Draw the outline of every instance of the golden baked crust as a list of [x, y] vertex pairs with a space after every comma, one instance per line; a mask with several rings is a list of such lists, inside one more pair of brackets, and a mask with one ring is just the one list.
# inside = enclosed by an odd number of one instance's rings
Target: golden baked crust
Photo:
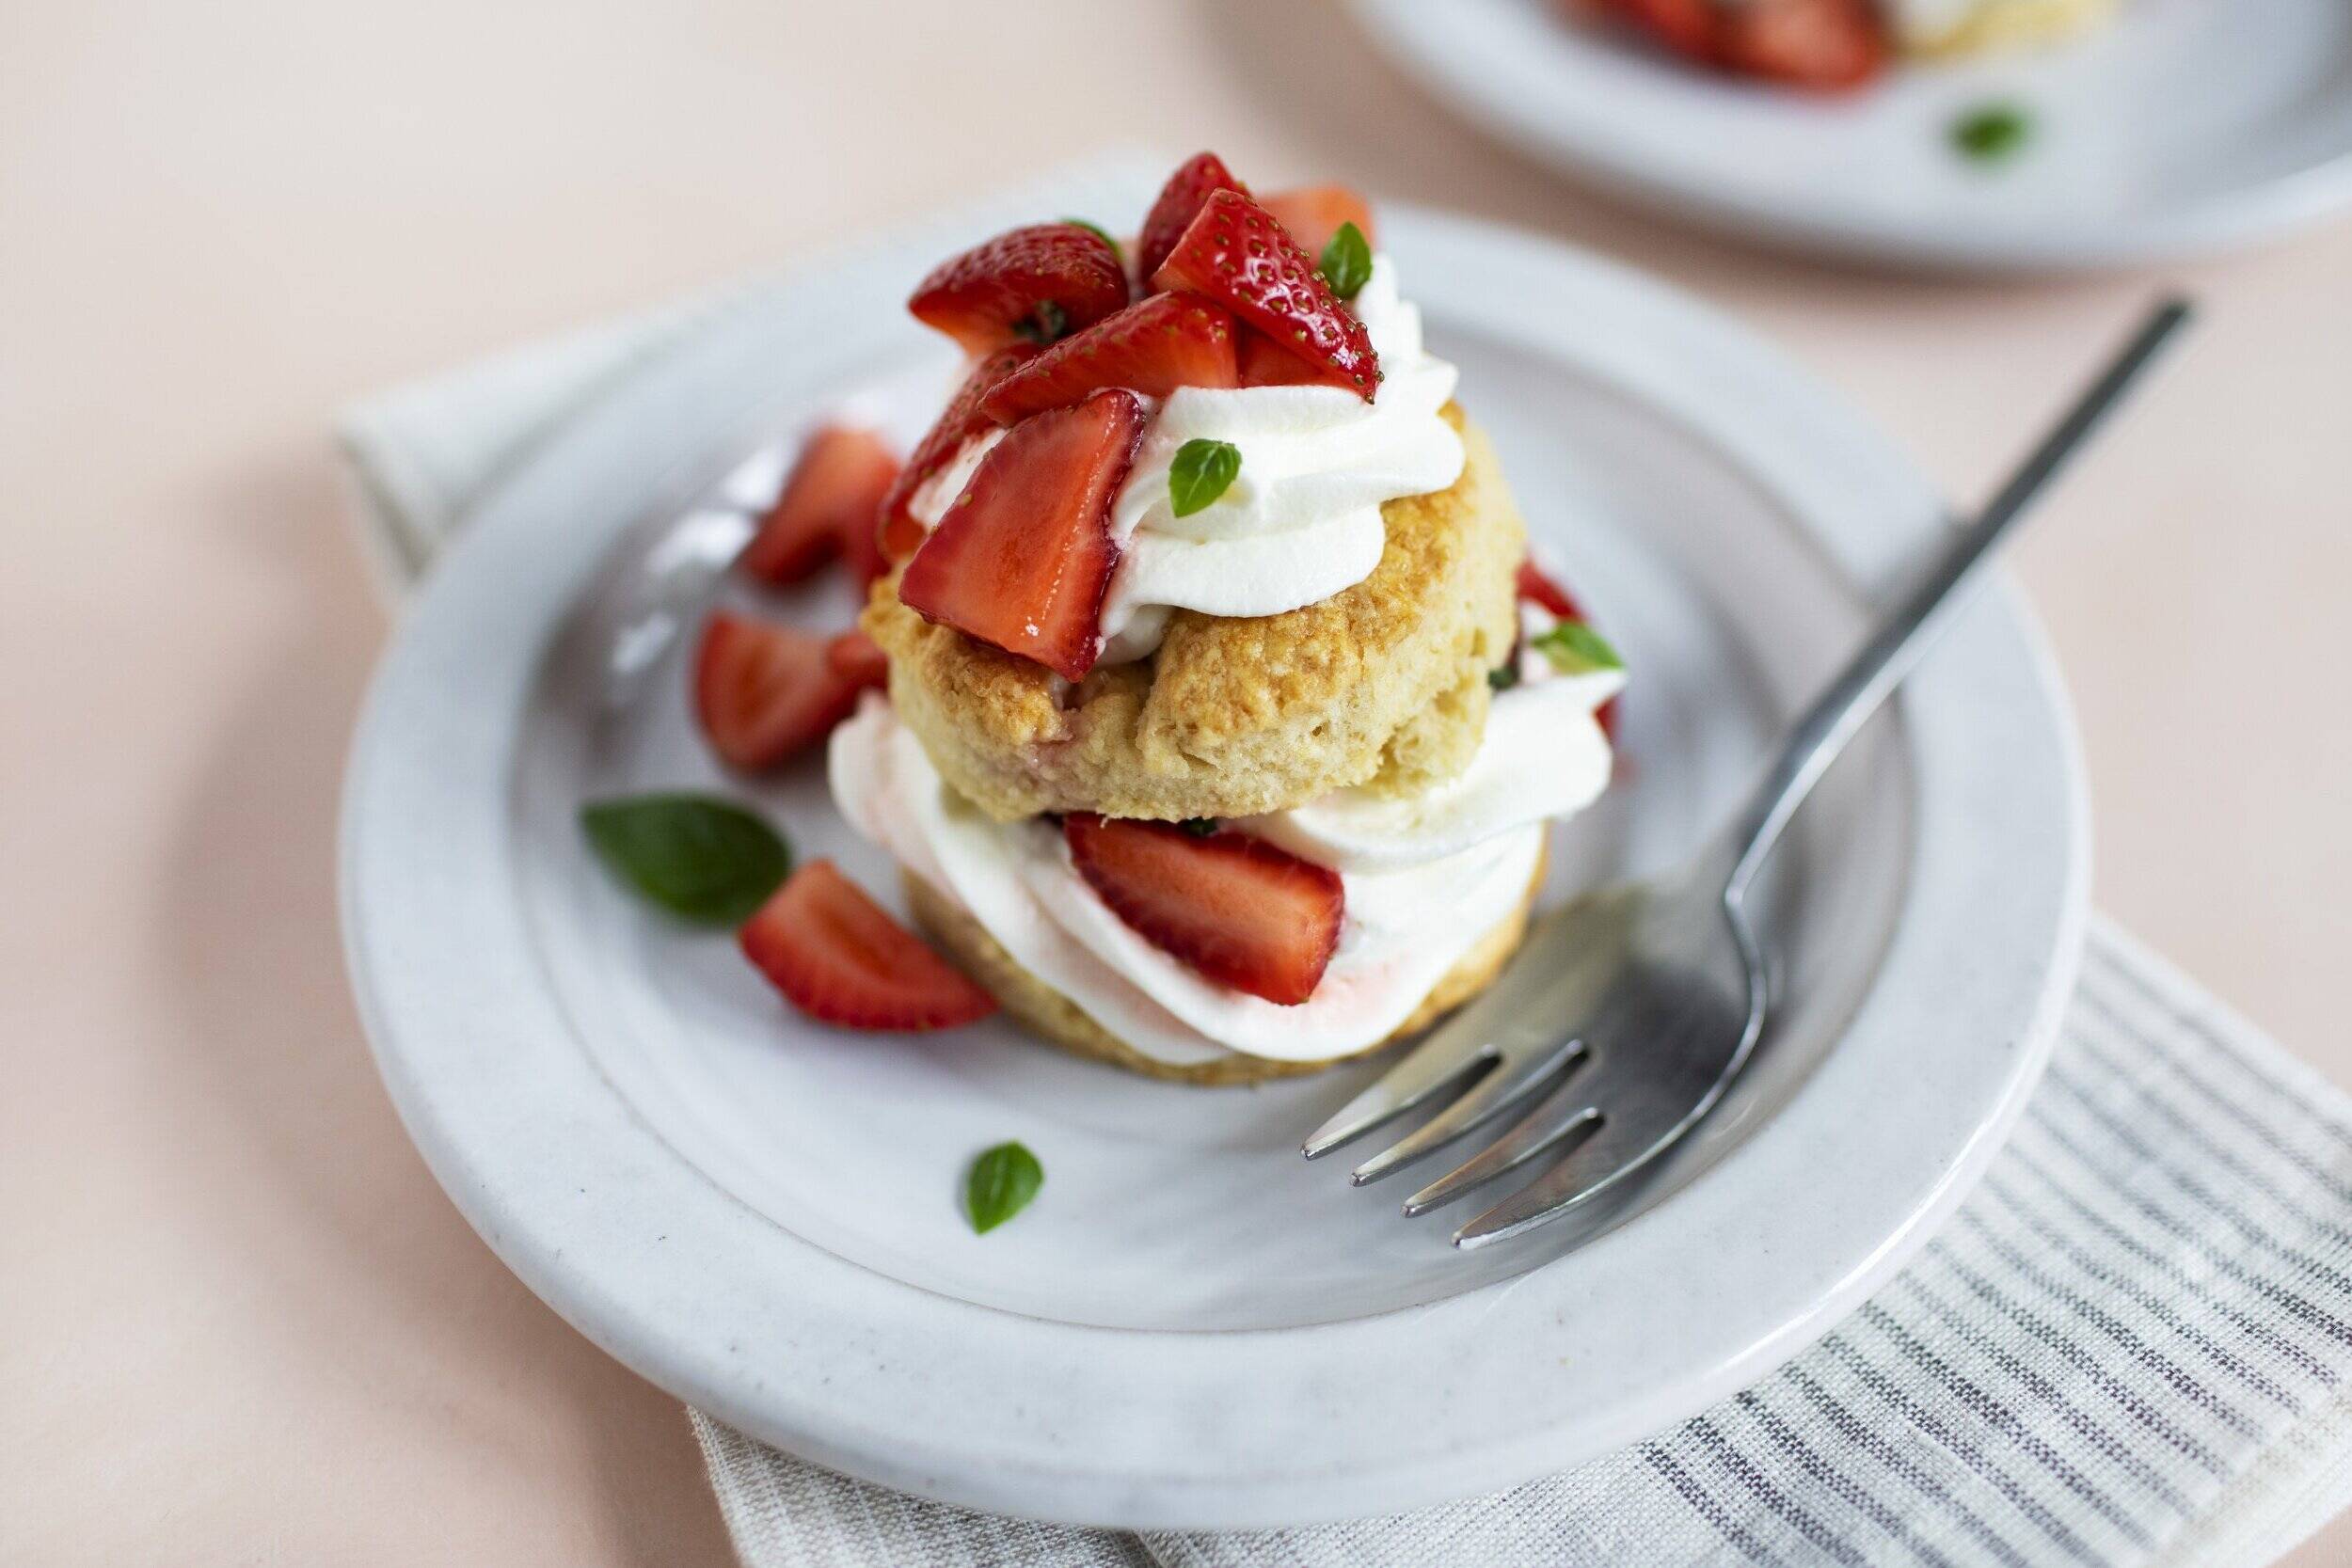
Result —
[[891, 701], [950, 785], [999, 821], [1074, 809], [1157, 820], [1243, 816], [1295, 807], [1336, 788], [1374, 782], [1415, 792], [1464, 768], [1483, 735], [1489, 696], [1486, 673], [1503, 660], [1516, 634], [1515, 572], [1524, 551], [1524, 529], [1488, 440], [1450, 404], [1443, 413], [1465, 437], [1463, 476], [1447, 491], [1387, 503], [1385, 553], [1370, 578], [1324, 602], [1270, 617], [1226, 618], [1177, 611], [1153, 658], [1096, 671], [1073, 689], [1044, 668], [926, 621], [898, 601], [896, 574], [878, 582], [861, 624], [889, 656]]
[[[1151, 1077], [1202, 1085], [1244, 1085], [1319, 1071], [1351, 1056], [1309, 1062], [1278, 1061], [1235, 1054], [1193, 1067], [1173, 1066], [1144, 1055], [1107, 1031], [1071, 1000], [1025, 969], [969, 913], [911, 872], [902, 872], [902, 881], [915, 922], [954, 963], [996, 997], [1009, 1016], [1041, 1037], [1077, 1055], [1102, 1060]], [[1397, 1030], [1355, 1055], [1369, 1053], [1428, 1026], [1488, 985], [1523, 940], [1531, 903], [1544, 878], [1545, 863], [1540, 858], [1526, 895], [1504, 919], [1479, 939]]]

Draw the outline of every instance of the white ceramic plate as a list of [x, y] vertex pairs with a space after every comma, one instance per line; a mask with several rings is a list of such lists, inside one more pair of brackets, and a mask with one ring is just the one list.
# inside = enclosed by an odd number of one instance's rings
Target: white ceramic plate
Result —
[[[1885, 1279], [1972, 1183], [2039, 1071], [2084, 911], [2085, 829], [2070, 734], [2048, 662], [2005, 588], [1981, 600], [1806, 813], [1777, 889], [1787, 1011], [1739, 1095], [1617, 1228], [1563, 1259], [1553, 1240], [1457, 1255], [1438, 1224], [1405, 1222], [1395, 1191], [1351, 1191], [1338, 1164], [1303, 1164], [1299, 1137], [1363, 1081], [1364, 1068], [1248, 1092], [1165, 1086], [1034, 1046], [1000, 1025], [929, 1038], [853, 1037], [798, 1022], [722, 938], [679, 934], [626, 899], [591, 863], [575, 823], [582, 800], [655, 785], [731, 788], [691, 732], [677, 651], [797, 427], [848, 399], [905, 426], [927, 419], [947, 364], [898, 309], [906, 284], [948, 246], [1039, 211], [1140, 212], [1149, 180], [983, 214], [747, 304], [542, 450], [430, 576], [382, 667], [354, 753], [343, 820], [343, 906], [354, 984], [391, 1095], [440, 1180], [502, 1259], [580, 1330], [676, 1395], [795, 1453], [923, 1496], [1011, 1513], [1125, 1526], [1244, 1527], [1375, 1513], [1498, 1487], [1652, 1433], [1771, 1370]], [[1556, 889], [1672, 859], [1740, 788], [1768, 737], [1856, 635], [1864, 609], [1940, 527], [1934, 498], [1883, 438], [1772, 352], [1693, 302], [1583, 255], [1488, 227], [1395, 211], [1382, 224], [1438, 348], [1464, 367], [1464, 404], [1493, 431], [1531, 521], [1630, 657], [1626, 783], [1558, 840]], [[954, 1198], [974, 1152], [1017, 1136], [1042, 1157], [1043, 1196], [1010, 1226], [974, 1237]], [[755, 791], [805, 854], [832, 853], [876, 890], [895, 879], [833, 818], [815, 766]], [[846, 620], [836, 584], [792, 608]]]
[[[1989, 270], [2105, 267], [2212, 252], [2281, 233], [2352, 204], [2352, 8], [2339, 0], [2132, 0], [2112, 30], [2050, 50], [1947, 65], [1913, 64], [1854, 97], [1823, 101], [1697, 72], [1598, 29], [1565, 23], [1550, 0], [1354, 0], [1359, 16], [1399, 63], [1461, 113], [1534, 154], [1675, 213], [1788, 245], [1911, 263]], [[1969, 108], [1994, 102], [2020, 103], [2033, 119], [2034, 139], [2018, 156], [1988, 168], [1954, 154], [1949, 127]]]

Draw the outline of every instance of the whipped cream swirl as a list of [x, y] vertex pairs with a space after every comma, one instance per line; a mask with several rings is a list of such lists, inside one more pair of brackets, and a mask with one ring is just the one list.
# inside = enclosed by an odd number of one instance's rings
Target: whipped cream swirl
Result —
[[[1160, 403], [1111, 511], [1111, 531], [1121, 550], [1102, 608], [1103, 663], [1145, 657], [1156, 648], [1173, 608], [1232, 617], [1268, 616], [1323, 601], [1369, 577], [1385, 549], [1384, 501], [1447, 489], [1461, 474], [1465, 454], [1457, 433], [1438, 415], [1457, 383], [1456, 367], [1425, 352], [1419, 309], [1400, 296], [1392, 261], [1381, 253], [1353, 305], [1379, 356], [1384, 377], [1372, 403], [1338, 387], [1300, 386], [1179, 389]], [[1240, 475], [1218, 499], [1188, 517], [1174, 516], [1168, 484], [1174, 456], [1187, 440], [1228, 441], [1241, 452]], [[910, 510], [927, 527], [936, 526], [1002, 433], [975, 437], [915, 494]]]

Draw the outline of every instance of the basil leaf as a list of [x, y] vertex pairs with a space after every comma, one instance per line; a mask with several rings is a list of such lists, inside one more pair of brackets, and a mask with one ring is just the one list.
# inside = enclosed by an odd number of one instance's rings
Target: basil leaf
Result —
[[1499, 692], [1512, 689], [1519, 683], [1520, 677], [1517, 664], [1506, 663], [1489, 670], [1487, 673], [1487, 682], [1491, 690]]
[[1060, 339], [1067, 330], [1067, 314], [1057, 301], [1047, 299], [1040, 302], [1032, 314], [1014, 325], [1014, 333], [1025, 341], [1041, 345], [1049, 344]]
[[1327, 243], [1320, 259], [1319, 269], [1341, 300], [1352, 301], [1370, 278], [1372, 267], [1372, 252], [1367, 239], [1359, 228], [1351, 221], [1343, 223]]
[[2001, 162], [2015, 154], [2030, 138], [2031, 121], [2025, 110], [2012, 104], [1984, 104], [1967, 112], [1952, 124], [1950, 135], [1953, 146], [1965, 158], [1987, 164]]
[[1219, 830], [1220, 824], [1216, 817], [1196, 817], [1182, 820], [1179, 824], [1181, 830], [1188, 835], [1198, 838], [1213, 837]]
[[1101, 239], [1110, 249], [1114, 257], [1123, 260], [1123, 255], [1117, 240], [1107, 231], [1098, 225], [1084, 219], [1073, 216], [1062, 218], [1063, 223], [1088, 230]]
[[687, 794], [652, 794], [589, 804], [581, 812], [581, 826], [596, 855], [619, 880], [648, 900], [691, 924], [737, 926], [755, 912], [780, 885], [790, 867], [790, 851], [779, 835], [750, 811], [718, 798]]
[[969, 1220], [976, 1233], [985, 1233], [1016, 1215], [1034, 1198], [1043, 1183], [1043, 1172], [1037, 1159], [1021, 1142], [1006, 1142], [986, 1150], [975, 1161], [966, 1178], [965, 1197]]
[[1186, 441], [1176, 452], [1169, 470], [1169, 494], [1173, 514], [1180, 518], [1200, 512], [1220, 498], [1239, 475], [1242, 460], [1238, 449], [1231, 443], [1202, 437]]
[[1623, 670], [1623, 659], [1606, 640], [1582, 622], [1563, 620], [1549, 630], [1530, 640], [1529, 645], [1541, 651], [1555, 669], [1563, 673], [1575, 674], [1603, 670]]

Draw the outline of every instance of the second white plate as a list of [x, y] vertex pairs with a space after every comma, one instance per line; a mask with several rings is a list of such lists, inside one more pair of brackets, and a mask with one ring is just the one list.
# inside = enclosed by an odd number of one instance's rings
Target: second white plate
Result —
[[[733, 789], [691, 730], [675, 639], [691, 628], [791, 433], [847, 397], [901, 426], [926, 419], [947, 366], [898, 309], [908, 282], [957, 244], [1038, 213], [1140, 213], [1157, 170], [968, 216], [745, 305], [539, 452], [430, 576], [380, 673], [348, 776], [342, 889], [354, 984], [388, 1084], [418, 1144], [454, 1199], [516, 1272], [585, 1333], [679, 1397], [796, 1454], [921, 1496], [1010, 1513], [1131, 1527], [1275, 1525], [1387, 1511], [1500, 1487], [1650, 1433], [1776, 1367], [1891, 1274], [1982, 1169], [2040, 1069], [2084, 916], [2085, 833], [2071, 738], [2045, 657], [2004, 591], [1980, 601], [1810, 807], [1784, 855], [1778, 922], [1787, 1011], [1742, 1088], [1622, 1227], [1565, 1259], [1546, 1237], [1467, 1256], [1297, 1144], [1370, 1068], [1241, 1092], [1163, 1085], [1046, 1051], [1001, 1025], [932, 1038], [853, 1037], [796, 1020], [723, 940], [680, 934], [627, 901], [592, 864], [576, 825], [582, 800], [651, 786]], [[1389, 210], [1382, 231], [1543, 540], [1630, 659], [1624, 784], [1558, 840], [1554, 890], [1672, 860], [1741, 788], [1769, 737], [1857, 635], [1867, 605], [1939, 529], [1935, 499], [1883, 438], [1772, 352], [1692, 301], [1588, 257], [1494, 228]], [[1044, 1161], [1044, 1194], [1010, 1226], [974, 1237], [953, 1195], [976, 1150], [1018, 1136]], [[895, 879], [833, 816], [813, 767], [755, 791], [804, 855], [832, 854], [875, 890]], [[817, 594], [796, 611], [846, 620], [846, 599]]]
[[[1553, 0], [1354, 0], [1359, 16], [1397, 62], [1466, 116], [1540, 157], [1679, 214], [1796, 246], [1937, 267], [1999, 270], [2106, 267], [2217, 251], [2284, 232], [2352, 205], [2352, 8], [2336, 0], [2129, 0], [2112, 30], [2054, 49], [1962, 63], [1908, 65], [1867, 91], [1828, 101], [1700, 72], [1606, 31], [1564, 21]], [[1965, 111], [1991, 103], [2018, 104], [2032, 124], [2029, 144], [1997, 166], [1981, 166], [1955, 153], [1949, 130]]]

